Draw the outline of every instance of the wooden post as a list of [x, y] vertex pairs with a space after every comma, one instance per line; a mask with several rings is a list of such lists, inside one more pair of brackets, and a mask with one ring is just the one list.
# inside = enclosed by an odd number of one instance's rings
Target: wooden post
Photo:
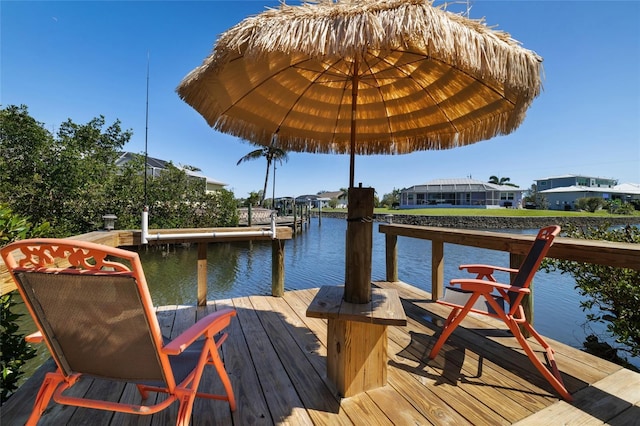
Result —
[[443, 297], [444, 289], [444, 244], [442, 240], [432, 240], [432, 300], [437, 300]]
[[272, 296], [277, 297], [282, 297], [284, 294], [284, 250], [285, 240], [275, 239], [272, 242]]
[[394, 282], [398, 281], [397, 249], [397, 235], [386, 234], [385, 237], [386, 245], [385, 243], [386, 259], [386, 280], [390, 282]]
[[207, 248], [208, 246], [206, 242], [199, 242], [198, 245], [197, 277], [197, 288], [198, 286], [197, 295], [197, 302], [198, 306], [206, 306], [207, 300]]
[[350, 303], [368, 303], [371, 299], [371, 270], [372, 248], [373, 212], [374, 188], [349, 188], [349, 204], [347, 218], [345, 287], [344, 300]]
[[[529, 285], [530, 293], [524, 296], [521, 302], [524, 312], [528, 322], [533, 325], [534, 321], [534, 311], [533, 288], [533, 278]], [[517, 254], [510, 253], [510, 268], [516, 269], [520, 268], [526, 256]], [[520, 326], [520, 330], [526, 338], [531, 337], [531, 335], [526, 328]], [[510, 280], [512, 281], [515, 277], [516, 274], [510, 274]]]
[[297, 232], [297, 207], [294, 202], [293, 209], [293, 235], [295, 236]]
[[247, 213], [247, 226], [250, 227], [252, 226], [252, 207], [250, 203], [249, 202]]

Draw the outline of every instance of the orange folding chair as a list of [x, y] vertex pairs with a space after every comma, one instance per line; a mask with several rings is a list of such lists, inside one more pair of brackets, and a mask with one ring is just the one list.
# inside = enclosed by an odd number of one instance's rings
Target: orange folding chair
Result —
[[[460, 269], [476, 274], [475, 278], [452, 279], [445, 290], [444, 297], [436, 302], [454, 308], [444, 323], [444, 327], [429, 356], [431, 359], [435, 358], [445, 342], [468, 313], [472, 312], [502, 319], [513, 334], [533, 364], [560, 395], [567, 401], [572, 401], [572, 397], [565, 388], [554, 358], [554, 351], [528, 321], [521, 303], [524, 296], [530, 293], [530, 284], [542, 261], [552, 244], [554, 239], [560, 232], [560, 226], [549, 226], [540, 230], [530, 250], [519, 269], [506, 268], [480, 264], [460, 265]], [[551, 371], [542, 363], [522, 333], [519, 325], [525, 328], [544, 348]], [[511, 273], [513, 277], [511, 284], [498, 283], [493, 274], [496, 270]]]
[[[0, 252], [39, 331], [26, 338], [32, 342], [45, 341], [58, 370], [47, 374], [36, 397], [35, 404], [27, 424], [36, 425], [51, 399], [60, 404], [143, 415], [156, 413], [179, 401], [176, 425], [189, 425], [195, 396], [228, 401], [231, 411], [236, 407], [232, 386], [218, 350], [228, 335], [223, 332], [237, 312], [232, 309], [224, 309], [204, 317], [172, 341], [163, 338], [137, 253], [92, 243], [66, 239], [33, 239], [15, 242], [3, 248]], [[113, 401], [91, 399], [65, 394], [82, 376], [135, 383], [142, 398], [139, 405]], [[214, 365], [227, 395], [216, 395], [196, 392], [206, 365]], [[149, 392], [166, 393], [168, 398], [144, 405]]]

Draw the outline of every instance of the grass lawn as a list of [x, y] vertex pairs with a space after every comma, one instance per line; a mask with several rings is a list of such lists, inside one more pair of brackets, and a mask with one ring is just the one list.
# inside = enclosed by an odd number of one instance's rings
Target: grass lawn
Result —
[[[416, 215], [439, 216], [469, 216], [512, 217], [625, 217], [622, 215], [614, 215], [604, 211], [600, 211], [593, 213], [581, 211], [536, 210], [528, 209], [508, 209], [504, 208], [498, 209], [479, 209], [457, 208], [437, 208], [415, 209], [399, 209], [375, 208], [374, 213], [379, 214]], [[342, 212], [346, 213], [348, 209], [335, 209], [323, 208], [321, 212]], [[634, 217], [640, 217], [640, 211], [636, 211]]]

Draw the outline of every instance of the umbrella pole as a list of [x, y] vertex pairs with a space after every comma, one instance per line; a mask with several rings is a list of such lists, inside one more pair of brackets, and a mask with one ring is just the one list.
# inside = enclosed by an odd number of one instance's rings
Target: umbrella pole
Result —
[[354, 68], [352, 80], [352, 102], [350, 164], [350, 183], [348, 195], [348, 202], [346, 248], [346, 260], [344, 300], [350, 303], [369, 303], [371, 299], [371, 275], [373, 212], [374, 188], [354, 187], [355, 142], [356, 138], [356, 113], [358, 90], [358, 63], [357, 58], [354, 62]]
[[359, 81], [357, 72], [358, 64], [357, 58], [354, 62], [354, 69], [352, 79], [352, 106], [351, 123], [350, 146], [350, 165], [349, 188], [353, 188], [354, 186], [355, 153], [356, 131], [356, 115], [357, 103], [358, 89]]

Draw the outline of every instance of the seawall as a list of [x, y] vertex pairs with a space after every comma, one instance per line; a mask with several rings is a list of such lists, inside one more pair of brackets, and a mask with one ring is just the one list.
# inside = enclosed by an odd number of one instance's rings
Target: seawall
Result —
[[[545, 226], [557, 224], [564, 228], [569, 225], [594, 227], [602, 225], [616, 226], [621, 225], [638, 225], [640, 220], [637, 216], [621, 217], [514, 217], [488, 216], [442, 216], [395, 214], [374, 214], [374, 221], [424, 226], [442, 227], [468, 229], [537, 229]], [[322, 218], [339, 218], [346, 219], [346, 212], [322, 212]], [[312, 217], [317, 217], [317, 212], [313, 212]]]

